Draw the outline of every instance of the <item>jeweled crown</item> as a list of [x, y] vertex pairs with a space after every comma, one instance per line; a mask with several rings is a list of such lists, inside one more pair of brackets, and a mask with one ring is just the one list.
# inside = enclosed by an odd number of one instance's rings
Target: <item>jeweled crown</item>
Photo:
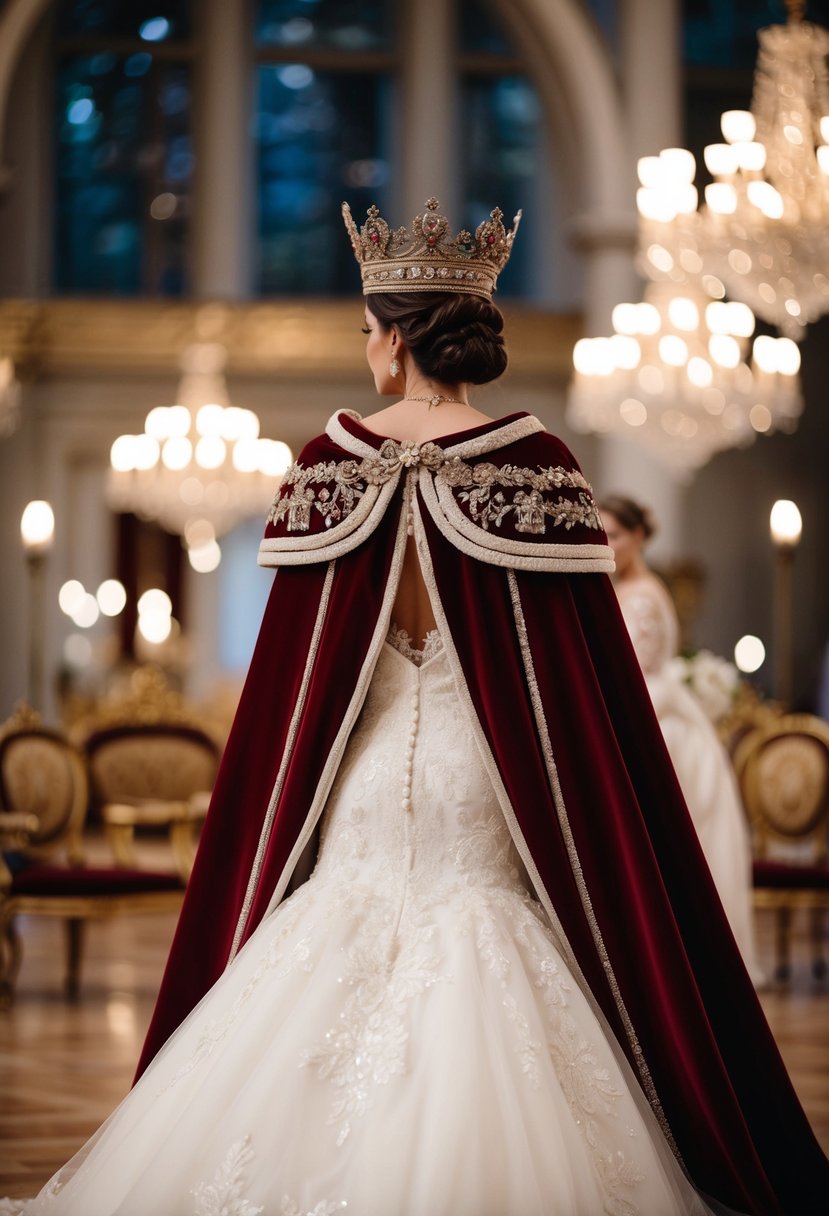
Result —
[[364, 294], [404, 291], [448, 291], [482, 296], [489, 299], [495, 290], [497, 278], [509, 259], [522, 214], [518, 211], [510, 231], [504, 228], [502, 211], [497, 208], [477, 228], [474, 235], [465, 230], [450, 238], [447, 218], [439, 212], [439, 201], [434, 197], [427, 200], [425, 212], [415, 217], [411, 229], [401, 228], [392, 230], [373, 204], [368, 210], [366, 222], [358, 229], [348, 204], [342, 203], [342, 213], [361, 272]]

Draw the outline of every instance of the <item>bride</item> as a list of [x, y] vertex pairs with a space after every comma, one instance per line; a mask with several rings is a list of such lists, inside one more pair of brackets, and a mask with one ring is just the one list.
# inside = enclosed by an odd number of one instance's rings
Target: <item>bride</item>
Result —
[[341, 410], [286, 474], [270, 513], [259, 562], [279, 568], [194, 869], [136, 1086], [92, 1140], [23, 1210], [30, 1216], [258, 1216], [568, 1216], [818, 1212], [825, 1196], [826, 1162], [811, 1135], [714, 900], [698, 901], [710, 883], [606, 577], [613, 564], [589, 486], [566, 448], [526, 413], [492, 422], [469, 403], [469, 387], [498, 377], [506, 365], [502, 320], [490, 297], [513, 241], [497, 210], [475, 232], [451, 237], [433, 199], [410, 231], [391, 231], [374, 207], [360, 230], [344, 212], [363, 278], [367, 359], [378, 391], [396, 403], [364, 419]]
[[669, 669], [679, 645], [679, 624], [672, 601], [664, 584], [648, 568], [642, 550], [655, 529], [648, 511], [629, 498], [613, 495], [599, 505], [609, 544], [613, 547], [616, 567], [614, 582], [622, 612], [639, 659], [661, 728], [716, 887], [745, 964], [754, 983], [760, 986], [765, 979], [756, 958], [751, 899], [751, 852], [749, 832], [734, 774], [726, 753], [700, 703]]

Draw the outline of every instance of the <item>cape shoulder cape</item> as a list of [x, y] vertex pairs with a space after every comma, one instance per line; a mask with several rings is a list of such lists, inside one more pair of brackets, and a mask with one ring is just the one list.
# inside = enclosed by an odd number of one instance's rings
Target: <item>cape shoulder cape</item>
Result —
[[672, 1147], [697, 1188], [736, 1211], [763, 1215], [825, 1212], [829, 1167], [807, 1124], [732, 938], [674, 774], [607, 572], [614, 566], [589, 486], [568, 449], [526, 413], [421, 445], [387, 440], [360, 425], [359, 416], [342, 410], [307, 447], [279, 485], [260, 550], [259, 563], [279, 568], [220, 771], [140, 1068], [146, 1064], [314, 859], [314, 834], [389, 627], [410, 523], [432, 605], [469, 723], [521, 857], [573, 973], [620, 1043]]

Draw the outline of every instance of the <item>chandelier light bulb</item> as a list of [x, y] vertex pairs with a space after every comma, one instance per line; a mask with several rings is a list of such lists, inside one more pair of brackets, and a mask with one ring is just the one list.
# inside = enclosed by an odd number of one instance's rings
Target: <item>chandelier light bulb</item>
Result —
[[144, 433], [135, 437], [133, 454], [134, 466], [138, 471], [146, 471], [151, 469], [158, 463], [160, 452], [158, 441], [149, 434]]
[[821, 172], [826, 175], [829, 175], [829, 145], [824, 144], [816, 147], [816, 156], [818, 165]]
[[80, 605], [86, 593], [84, 586], [80, 581], [72, 579], [66, 582], [61, 586], [58, 597], [59, 607], [64, 614], [71, 616]]
[[707, 305], [705, 311], [705, 322], [710, 334], [722, 334], [729, 333], [731, 328], [727, 302], [715, 300]]
[[718, 215], [726, 215], [733, 214], [737, 207], [737, 195], [733, 186], [727, 183], [716, 182], [707, 185], [704, 192], [706, 204], [711, 211]]
[[721, 113], [721, 128], [724, 139], [730, 144], [753, 141], [756, 131], [756, 121], [751, 111], [741, 110], [731, 110]]
[[97, 603], [101, 613], [109, 617], [116, 617], [122, 612], [126, 604], [127, 598], [126, 590], [121, 582], [116, 579], [108, 579], [101, 583], [96, 594]]
[[190, 412], [185, 405], [177, 404], [169, 408], [166, 421], [167, 432], [170, 437], [186, 437], [190, 433], [192, 420]]
[[709, 338], [708, 347], [709, 353], [714, 363], [723, 368], [735, 369], [740, 363], [741, 354], [739, 345], [735, 338], [727, 334], [714, 334]]
[[171, 411], [168, 407], [158, 406], [150, 410], [146, 417], [144, 427], [146, 433], [158, 441], [162, 441], [170, 436], [171, 432], [169, 428]]
[[749, 338], [755, 330], [755, 318], [752, 311], [746, 304], [736, 301], [724, 302], [726, 326], [725, 331], [739, 337]]
[[233, 445], [232, 454], [233, 467], [240, 473], [254, 473], [258, 468], [259, 461], [258, 454], [258, 439], [240, 439]]
[[749, 201], [755, 206], [769, 219], [780, 219], [784, 212], [784, 204], [782, 196], [770, 183], [764, 180], [753, 180], [748, 183], [746, 190]]
[[143, 614], [138, 618], [137, 627], [144, 640], [152, 644], [160, 645], [168, 639], [172, 631], [172, 619], [170, 615]]
[[775, 339], [767, 335], [759, 335], [754, 341], [752, 351], [755, 364], [763, 373], [774, 374], [778, 371], [777, 358], [777, 349]]
[[659, 189], [664, 183], [663, 165], [659, 156], [648, 156], [637, 159], [637, 174], [642, 187], [649, 189]]
[[688, 184], [693, 182], [696, 170], [696, 162], [692, 153], [687, 149], [677, 147], [664, 149], [660, 153], [659, 158], [665, 178], [672, 183], [679, 183]]
[[704, 153], [705, 165], [713, 177], [724, 177], [731, 176], [736, 173], [738, 166], [737, 157], [731, 144], [724, 143], [717, 143], [705, 146]]
[[216, 434], [202, 435], [196, 445], [195, 452], [195, 459], [198, 466], [205, 469], [217, 469], [224, 463], [226, 452], [225, 442]]
[[223, 410], [221, 434], [221, 437], [227, 441], [234, 441], [241, 438], [244, 425], [244, 411], [238, 407], [230, 406]]
[[[287, 445], [280, 441], [259, 439], [259, 470], [267, 477], [280, 477], [287, 471], [292, 459], [292, 454]], [[613, 342], [617, 366], [637, 366], [639, 355], [639, 347], [635, 340], [617, 335], [609, 341]], [[633, 349], [626, 347], [628, 361], [635, 357], [636, 363], [622, 363], [618, 347], [615, 345], [617, 338], [620, 343], [631, 344], [635, 350], [635, 356]]]
[[187, 467], [192, 458], [192, 445], [189, 439], [179, 436], [174, 436], [165, 441], [161, 453], [161, 460], [165, 467], [172, 471], [180, 471]]
[[792, 339], [781, 337], [776, 340], [776, 353], [777, 369], [782, 375], [792, 376], [796, 375], [800, 369], [801, 363], [800, 349]]
[[172, 612], [172, 603], [168, 594], [159, 588], [150, 588], [142, 594], [138, 601], [137, 606], [139, 617], [144, 615], [151, 616], [170, 616]]
[[798, 506], [791, 500], [776, 500], [770, 512], [770, 532], [773, 543], [779, 546], [794, 547], [799, 543], [802, 532], [802, 518]]
[[693, 385], [698, 388], [706, 388], [712, 384], [713, 380], [713, 370], [709, 362], [700, 356], [695, 356], [688, 360], [686, 371], [688, 378]]
[[110, 452], [110, 462], [113, 469], [117, 472], [126, 473], [135, 469], [135, 441], [137, 437], [125, 434], [118, 437], [112, 445]]
[[92, 628], [99, 618], [100, 612], [96, 597], [90, 593], [85, 593], [75, 609], [70, 615], [75, 625], [81, 628]]
[[766, 149], [762, 143], [755, 141], [741, 141], [732, 145], [738, 166], [743, 172], [759, 172], [764, 168], [766, 160]]
[[746, 674], [751, 674], [759, 669], [765, 660], [766, 654], [765, 647], [760, 638], [754, 635], [745, 635], [739, 639], [734, 648], [734, 660], [738, 670]]
[[669, 223], [678, 213], [674, 193], [666, 189], [638, 188], [636, 195], [636, 203], [638, 211], [646, 218], [658, 223]]
[[221, 561], [221, 549], [218, 543], [214, 540], [206, 545], [188, 550], [188, 559], [191, 566], [197, 573], [210, 573], [218, 567]]
[[641, 302], [635, 306], [637, 310], [638, 322], [638, 332], [644, 335], [653, 335], [659, 332], [661, 325], [661, 319], [658, 309], [652, 304], [648, 302]]
[[680, 296], [670, 300], [668, 307], [668, 315], [671, 322], [677, 329], [690, 332], [696, 330], [699, 324], [699, 311], [694, 301], [687, 297]]
[[684, 366], [687, 362], [689, 355], [687, 343], [677, 335], [668, 334], [661, 337], [658, 345], [659, 355], [663, 362], [669, 366], [678, 367]]
[[55, 524], [54, 512], [50, 504], [44, 500], [33, 500], [27, 504], [22, 514], [20, 524], [21, 536], [24, 547], [30, 554], [44, 553], [51, 547], [54, 536]]
[[199, 435], [205, 437], [218, 437], [222, 434], [224, 409], [219, 404], [205, 404], [197, 412], [195, 421], [196, 429]]
[[247, 439], [255, 439], [259, 437], [260, 427], [259, 419], [255, 412], [248, 409], [242, 409], [240, 412], [241, 416], [240, 421], [240, 438]]
[[633, 335], [639, 332], [637, 305], [630, 303], [620, 303], [612, 309], [612, 324], [615, 331], [620, 334]]
[[825, 144], [829, 144], [829, 115], [823, 115], [819, 121], [819, 128], [821, 137]]

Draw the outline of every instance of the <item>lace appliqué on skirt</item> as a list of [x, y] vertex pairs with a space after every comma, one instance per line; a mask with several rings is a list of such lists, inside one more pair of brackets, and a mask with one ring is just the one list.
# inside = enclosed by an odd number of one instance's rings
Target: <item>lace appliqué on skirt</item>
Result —
[[193, 1216], [261, 1216], [265, 1208], [251, 1204], [244, 1196], [245, 1170], [254, 1158], [249, 1135], [231, 1145], [224, 1159], [217, 1169], [212, 1181], [201, 1185], [192, 1191], [194, 1198]]

